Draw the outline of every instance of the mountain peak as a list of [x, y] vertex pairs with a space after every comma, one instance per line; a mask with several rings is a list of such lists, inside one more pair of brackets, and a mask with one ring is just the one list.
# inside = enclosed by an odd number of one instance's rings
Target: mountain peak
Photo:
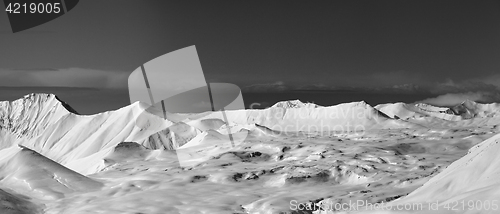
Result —
[[62, 100], [58, 97], [54, 95], [56, 100], [60, 102], [63, 107], [70, 112], [74, 114], [80, 115], [79, 114], [79, 113], [67, 103], [66, 102]]
[[463, 105], [475, 105], [478, 103], [472, 100], [467, 99], [465, 100], [460, 104]]
[[361, 101], [355, 102], [357, 106], [370, 106], [368, 103], [363, 100]]
[[57, 97], [53, 94], [45, 93], [31, 93], [23, 96], [23, 97], [13, 101], [11, 102], [15, 102], [21, 100], [30, 100], [34, 101], [41, 100], [55, 99]]
[[[38, 129], [41, 129], [52, 122], [57, 120], [67, 114], [74, 114], [77, 112], [66, 103], [62, 101], [53, 94], [41, 93], [32, 93], [26, 95], [19, 99], [12, 101], [0, 101], [0, 127], [11, 131], [18, 134], [25, 134], [36, 135]], [[38, 117], [38, 120], [34, 119]]]
[[[52, 103], [48, 105], [55, 105], [59, 104], [63, 106], [67, 111], [74, 114], [78, 114], [78, 112], [72, 107], [67, 103], [54, 94], [46, 93], [32, 93], [24, 95], [22, 98], [10, 102], [10, 103], [14, 104], [15, 103], [21, 103], [28, 104], [28, 105], [36, 103], [40, 105], [43, 105], [47, 103]], [[10, 101], [0, 101], [3, 102], [8, 102]]]
[[75, 114], [79, 114], [76, 110], [67, 103], [54, 94], [48, 93], [32, 93], [25, 95], [21, 98], [17, 100], [12, 101], [12, 103], [17, 102], [22, 102], [18, 100], [23, 100], [24, 103], [31, 103], [29, 102], [41, 104], [50, 103], [54, 105], [60, 104], [62, 106], [69, 112]]
[[305, 103], [297, 99], [298, 100], [294, 100], [282, 101], [278, 102], [271, 107], [291, 108], [298, 108], [311, 107], [316, 108], [317, 106], [316, 104], [312, 103]]

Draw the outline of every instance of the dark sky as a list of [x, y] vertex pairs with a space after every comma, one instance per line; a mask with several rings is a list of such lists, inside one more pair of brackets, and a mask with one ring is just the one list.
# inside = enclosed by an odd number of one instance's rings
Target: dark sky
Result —
[[[213, 1], [127, 0], [91, 1], [83, 0], [69, 13], [49, 23], [15, 34], [11, 33], [6, 13], [0, 14], [0, 86], [19, 87], [81, 87], [100, 88], [104, 91], [113, 90], [114, 108], [125, 105], [128, 100], [126, 87], [128, 74], [144, 63], [158, 56], [192, 45], [196, 46], [207, 81], [235, 83], [246, 90], [272, 90], [293, 89], [307, 86], [329, 88], [350, 86], [355, 87], [381, 88], [407, 84], [419, 85], [436, 94], [449, 93], [456, 89], [459, 93], [497, 90], [500, 85], [500, 1], [494, 1], [300, 1]], [[71, 93], [63, 91], [64, 96], [70, 98]]]

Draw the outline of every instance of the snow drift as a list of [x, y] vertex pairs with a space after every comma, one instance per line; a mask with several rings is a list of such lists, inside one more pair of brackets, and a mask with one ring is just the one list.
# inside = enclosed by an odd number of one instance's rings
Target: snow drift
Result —
[[0, 151], [0, 153], [3, 157], [0, 161], [0, 176], [2, 184], [9, 186], [9, 188], [16, 189], [18, 192], [27, 193], [27, 195], [35, 195], [41, 198], [60, 198], [69, 193], [95, 190], [103, 186], [101, 183], [86, 177], [71, 170], [43, 156], [32, 150], [22, 146], [12, 148]]

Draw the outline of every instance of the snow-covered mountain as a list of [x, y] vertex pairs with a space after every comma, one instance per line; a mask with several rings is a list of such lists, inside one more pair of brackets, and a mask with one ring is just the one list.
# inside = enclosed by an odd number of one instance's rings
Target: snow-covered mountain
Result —
[[98, 189], [104, 185], [100, 182], [92, 179], [73, 171], [42, 155], [32, 150], [22, 146], [14, 147], [8, 149], [0, 150], [3, 159], [0, 165], [0, 177], [2, 177], [1, 183], [12, 189], [16, 189], [17, 193], [51, 199], [56, 198], [60, 198], [67, 194], [75, 192], [90, 191]]
[[[197, 114], [177, 123], [171, 122], [147, 113], [148, 106], [138, 102], [114, 111], [106, 112], [94, 115], [79, 115], [67, 104], [59, 100], [54, 94], [30, 94], [22, 98], [11, 102], [7, 101], [0, 102], [0, 150], [16, 145], [22, 145], [74, 170], [85, 174], [95, 172], [102, 168], [102, 158], [121, 142], [136, 142], [150, 149], [177, 149], [202, 133], [212, 129], [224, 133], [224, 116], [221, 112], [205, 113]], [[396, 119], [414, 117], [432, 117], [448, 120], [457, 120], [472, 117], [490, 117], [500, 112], [500, 104], [480, 104], [469, 101], [450, 109], [431, 106], [426, 104], [406, 104], [402, 103], [379, 105], [374, 108], [365, 102], [355, 102], [326, 107], [303, 103], [298, 100], [280, 102], [269, 108], [260, 110], [242, 110], [226, 111], [229, 124], [237, 131], [241, 130], [241, 126], [256, 124], [277, 131], [333, 131], [348, 132], [372, 129], [395, 128], [411, 128], [416, 124]]]
[[[477, 135], [490, 136], [497, 126], [489, 127], [499, 123], [500, 104], [481, 104], [468, 101], [451, 108], [438, 107], [425, 104], [410, 104], [402, 103], [384, 104], [373, 107], [362, 101], [325, 107], [296, 100], [280, 102], [266, 109], [253, 109], [178, 115], [181, 121], [173, 122], [150, 113], [151, 108], [145, 104], [138, 102], [116, 110], [93, 115], [80, 115], [65, 103], [52, 94], [30, 94], [18, 100], [0, 102], [0, 197], [23, 207], [12, 208], [0, 204], [0, 210], [13, 209], [23, 213], [37, 213], [40, 206], [35, 203], [62, 202], [79, 194], [91, 194], [104, 188], [106, 193], [112, 195], [121, 190], [109, 185], [110, 180], [116, 180], [116, 173], [139, 167], [133, 163], [152, 164], [146, 171], [166, 163], [176, 165], [178, 172], [219, 164], [225, 167], [242, 164], [245, 170], [252, 168], [248, 163], [263, 162], [259, 167], [274, 167], [254, 172], [237, 173], [233, 179], [256, 179], [267, 174], [270, 178], [261, 185], [271, 188], [279, 188], [305, 179], [333, 180], [338, 183], [349, 185], [363, 185], [368, 182], [378, 182], [385, 173], [408, 174], [401, 171], [390, 172], [395, 168], [416, 167], [428, 176], [433, 175], [439, 168], [427, 172], [428, 166], [418, 168], [420, 164], [430, 164], [431, 160], [405, 155], [441, 151], [448, 156], [451, 151], [459, 151], [482, 140], [478, 137], [467, 136], [457, 142], [429, 145], [428, 140], [453, 139], [457, 127], [485, 126]], [[489, 167], [499, 163], [494, 156], [498, 136], [473, 147], [467, 155], [450, 166], [408, 197], [401, 198], [401, 202], [420, 201], [424, 199], [446, 200], [457, 199], [455, 195], [477, 199], [482, 199], [467, 193], [472, 191], [498, 198], [495, 167]], [[299, 177], [312, 169], [298, 170], [297, 166], [332, 157], [338, 166], [335, 170], [321, 162], [313, 163], [325, 169], [315, 169], [319, 175]], [[259, 213], [264, 210], [272, 210], [267, 201], [260, 203], [260, 199], [244, 206], [248, 213]], [[209, 180], [214, 183], [227, 182], [220, 177], [230, 172], [218, 169], [205, 179], [202, 175], [195, 175], [196, 179]], [[322, 140], [303, 143], [301, 133], [311, 134]], [[392, 145], [391, 142], [417, 139], [420, 135], [422, 145], [413, 143]], [[158, 181], [137, 179], [141, 186], [153, 184]], [[275, 170], [287, 164], [292, 164], [281, 174], [276, 174]], [[120, 188], [143, 188], [132, 185]], [[288, 140], [300, 141], [300, 145], [296, 145]], [[370, 153], [383, 155], [378, 158]], [[323, 170], [331, 171], [331, 176]], [[34, 198], [27, 200], [26, 195]], [[53, 207], [47, 210], [59, 210]], [[381, 188], [374, 183], [374, 188]]]
[[304, 107], [315, 108], [320, 106], [313, 103], [303, 103], [302, 101], [298, 100], [290, 100], [286, 101], [282, 101], [278, 102], [271, 107], [291, 108], [306, 108]]
[[[474, 213], [495, 213], [499, 211], [500, 187], [500, 156], [498, 155], [500, 151], [500, 134], [499, 134], [471, 148], [467, 155], [454, 162], [443, 171], [429, 180], [428, 182], [404, 198], [394, 201], [388, 205], [395, 206], [399, 204], [418, 204], [416, 203], [428, 204], [440, 202], [434, 206], [440, 210], [435, 210], [426, 207], [427, 211], [420, 211], [416, 213], [456, 213], [455, 210], [465, 214]], [[449, 209], [454, 206], [456, 206], [456, 209]], [[454, 205], [460, 203], [460, 206]]]
[[500, 113], [500, 104], [495, 103], [489, 104], [481, 104], [473, 101], [467, 100], [460, 104], [450, 108], [444, 107], [438, 107], [422, 103], [411, 104], [401, 103], [397, 103], [381, 104], [374, 107], [392, 118], [405, 119], [427, 117], [432, 117], [450, 121], [457, 121], [478, 118], [494, 117]]
[[[94, 115], [79, 115], [67, 104], [61, 101], [54, 94], [30, 94], [22, 98], [11, 102], [7, 101], [0, 102], [0, 150], [16, 145], [22, 145], [43, 155], [78, 172], [86, 174], [95, 172], [105, 166], [101, 164], [103, 157], [107, 154], [118, 144], [125, 141], [136, 142], [150, 149], [176, 149], [205, 131], [210, 129], [219, 130], [224, 124], [224, 117], [221, 112], [203, 113], [190, 117], [182, 122], [174, 123], [147, 113], [148, 107], [138, 102], [114, 111], [106, 112]], [[388, 128], [409, 127], [407, 123], [394, 120], [385, 116], [365, 102], [356, 102], [327, 107], [312, 106], [296, 100], [278, 103], [272, 107], [262, 110], [246, 110], [226, 111], [230, 124], [237, 125], [257, 124], [278, 131], [359, 131], [371, 128]]]
[[[169, 121], [161, 120], [153, 115], [147, 118], [150, 127], [142, 130], [135, 119], [140, 115], [144, 117], [149, 116], [144, 114], [145, 106], [139, 102], [117, 110], [88, 116], [75, 114], [67, 105], [59, 101], [55, 95], [49, 94], [31, 94], [11, 102], [5, 101], [0, 104], [0, 148], [7, 148], [12, 146], [21, 145], [37, 152], [80, 173], [88, 173], [96, 171], [99, 164], [92, 160], [101, 161], [103, 156], [121, 142], [126, 141], [132, 141], [140, 143], [150, 148], [173, 148], [172, 143], [167, 134], [171, 132], [167, 128], [173, 124]], [[149, 138], [155, 139], [155, 135], [163, 135], [162, 140], [149, 140]]]

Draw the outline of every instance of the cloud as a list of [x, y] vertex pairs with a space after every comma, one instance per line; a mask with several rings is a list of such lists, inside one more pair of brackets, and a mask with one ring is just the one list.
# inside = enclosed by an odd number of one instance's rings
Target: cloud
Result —
[[402, 71], [383, 72], [373, 73], [369, 75], [366, 75], [360, 78], [364, 81], [361, 82], [362, 86], [382, 87], [386, 87], [395, 85], [408, 84], [422, 84], [426, 82], [426, 76], [422, 75], [421, 73], [402, 70]]
[[451, 93], [438, 96], [434, 98], [429, 98], [416, 103], [425, 103], [437, 106], [452, 106], [457, 105], [461, 103], [466, 100], [469, 100], [478, 102], [487, 103], [500, 102], [500, 92], [486, 92], [478, 92], [456, 93]]
[[243, 87], [242, 90], [242, 91], [247, 92], [282, 92], [290, 89], [289, 88], [289, 87], [285, 85], [286, 84], [282, 81], [276, 81], [278, 82], [271, 83], [255, 84]]
[[332, 85], [338, 87], [346, 87], [369, 88], [376, 88], [391, 87], [395, 85], [407, 84], [424, 85], [433, 79], [421, 73], [402, 70], [398, 71], [376, 72], [368, 71], [361, 73], [348, 73], [340, 75], [333, 73], [323, 78], [325, 84]]
[[360, 74], [356, 73], [339, 76], [333, 76], [328, 79], [327, 85], [338, 86], [345, 86], [357, 88], [389, 88], [402, 85], [409, 85], [418, 86], [420, 91], [427, 91], [434, 94], [461, 93], [484, 91], [500, 91], [500, 74], [484, 75], [476, 75], [472, 71], [470, 78], [465, 79], [451, 76], [445, 79], [439, 78], [426, 72], [414, 72], [402, 70], [400, 71], [374, 72], [366, 72], [366, 74]]
[[499, 88], [496, 86], [489, 83], [484, 82], [477, 80], [467, 80], [459, 82], [456, 82], [451, 79], [448, 79], [443, 82], [433, 84], [429, 86], [429, 91], [436, 94], [453, 93], [479, 92], [482, 91], [494, 92], [498, 92]]
[[19, 87], [77, 87], [100, 88], [125, 88], [127, 87], [129, 72], [117, 71], [112, 71], [78, 68], [55, 69], [47, 68], [40, 69], [0, 69], [0, 86]]
[[337, 88], [330, 85], [323, 84], [319, 83], [315, 84], [313, 84], [301, 85], [295, 88], [295, 90], [332, 90], [337, 89]]
[[486, 84], [493, 85], [500, 89], [500, 74], [495, 74], [493, 75], [486, 76], [484, 77], [477, 78], [474, 80], [485, 83]]

